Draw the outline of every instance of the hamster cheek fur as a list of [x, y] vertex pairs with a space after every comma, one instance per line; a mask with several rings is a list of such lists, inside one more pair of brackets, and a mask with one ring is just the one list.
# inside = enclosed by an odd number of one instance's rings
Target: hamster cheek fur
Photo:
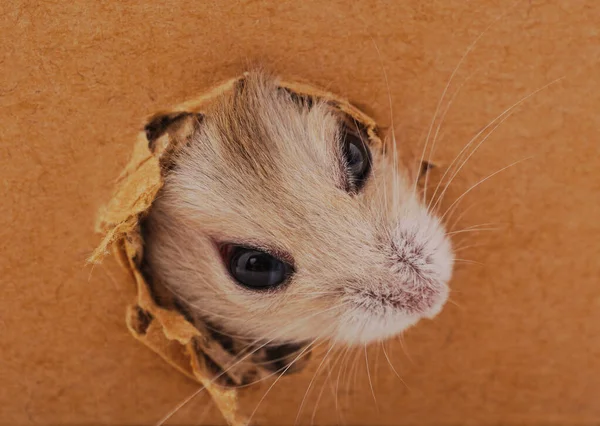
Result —
[[[340, 165], [341, 121], [330, 105], [317, 101], [300, 105], [285, 92], [278, 90], [275, 78], [259, 73], [249, 73], [241, 90], [224, 97], [208, 110], [190, 145], [176, 159], [176, 166], [168, 177], [147, 218], [146, 254], [153, 276], [161, 282], [199, 318], [217, 326], [228, 334], [258, 341], [284, 343], [331, 339], [347, 345], [361, 344], [384, 339], [399, 333], [424, 318], [437, 315], [446, 301], [453, 264], [452, 248], [441, 222], [426, 210], [413, 183], [390, 158], [378, 150], [370, 151], [371, 171], [363, 188], [353, 193], [346, 191], [340, 180], [345, 171]], [[220, 242], [234, 242], [268, 247], [293, 259], [294, 273], [282, 287], [259, 291], [240, 286], [230, 275], [217, 247]]]

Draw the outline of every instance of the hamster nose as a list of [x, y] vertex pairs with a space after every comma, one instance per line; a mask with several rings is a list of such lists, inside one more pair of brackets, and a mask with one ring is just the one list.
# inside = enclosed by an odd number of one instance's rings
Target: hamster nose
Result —
[[421, 238], [417, 235], [402, 233], [389, 242], [388, 260], [393, 279], [403, 291], [414, 292], [422, 292], [428, 289], [433, 290], [432, 295], [443, 293], [451, 276], [453, 257], [448, 243], [443, 239], [441, 243], [427, 238]]
[[397, 268], [408, 268], [417, 274], [431, 263], [431, 256], [426, 255], [425, 251], [425, 247], [416, 243], [410, 239], [406, 240], [400, 241], [391, 241], [390, 259]]

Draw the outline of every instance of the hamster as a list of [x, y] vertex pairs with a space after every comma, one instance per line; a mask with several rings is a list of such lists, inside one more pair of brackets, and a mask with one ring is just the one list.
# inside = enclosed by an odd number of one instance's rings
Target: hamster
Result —
[[454, 259], [452, 247], [441, 220], [426, 209], [412, 173], [398, 165], [394, 150], [386, 149], [379, 137], [333, 102], [297, 93], [279, 86], [277, 78], [262, 71], [251, 71], [229, 92], [223, 94], [201, 114], [175, 114], [159, 116], [145, 126], [149, 141], [188, 119], [194, 122], [187, 141], [172, 157], [160, 191], [143, 222], [145, 273], [165, 288], [193, 321], [205, 323], [229, 338], [280, 345], [302, 345], [324, 338], [343, 345], [362, 345], [394, 336], [423, 319], [436, 316], [447, 300]]

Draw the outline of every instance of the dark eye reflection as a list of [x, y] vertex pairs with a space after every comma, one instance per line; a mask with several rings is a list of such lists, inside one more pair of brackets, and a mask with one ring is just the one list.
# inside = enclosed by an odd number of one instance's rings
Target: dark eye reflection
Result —
[[233, 279], [240, 285], [249, 289], [264, 290], [275, 288], [285, 283], [294, 272], [293, 267], [288, 263], [262, 250], [256, 248], [233, 244], [224, 244], [219, 248], [225, 265]]
[[354, 131], [345, 127], [342, 134], [342, 152], [344, 156], [346, 170], [348, 174], [349, 182], [348, 190], [352, 192], [359, 191], [365, 184], [371, 168], [371, 158], [369, 149], [366, 145], [366, 136], [362, 136], [359, 131]]

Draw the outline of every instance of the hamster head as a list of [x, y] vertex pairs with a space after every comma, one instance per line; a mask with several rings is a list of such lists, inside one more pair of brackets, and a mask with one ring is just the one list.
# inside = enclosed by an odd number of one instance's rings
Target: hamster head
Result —
[[453, 264], [452, 248], [441, 222], [424, 207], [413, 176], [397, 165], [396, 155], [386, 151], [376, 135], [333, 103], [278, 87], [277, 80], [260, 72], [248, 73], [230, 92], [219, 96], [197, 120], [188, 142], [174, 154], [165, 181], [145, 221], [145, 256], [153, 278], [163, 283], [192, 314], [232, 335], [265, 342], [286, 343], [329, 339], [349, 345], [362, 344], [394, 336], [423, 318], [436, 316], [446, 301]]

